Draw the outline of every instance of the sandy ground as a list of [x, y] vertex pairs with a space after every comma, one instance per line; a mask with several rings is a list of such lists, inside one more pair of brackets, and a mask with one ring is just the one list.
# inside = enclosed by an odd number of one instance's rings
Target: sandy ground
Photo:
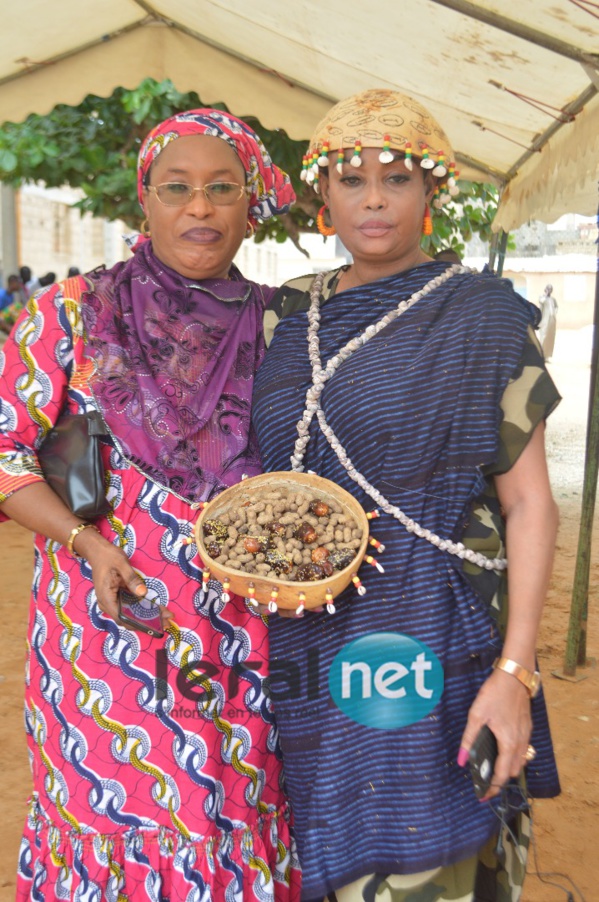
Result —
[[[535, 802], [533, 811], [536, 863], [531, 855], [528, 878], [522, 902], [565, 902], [565, 892], [534, 875], [537, 867], [545, 879], [569, 887], [568, 876], [578, 890], [573, 899], [591, 902], [599, 899], [599, 857], [596, 852], [599, 826], [599, 672], [592, 664], [577, 671], [578, 682], [563, 681], [552, 674], [563, 667], [578, 538], [589, 377], [590, 329], [560, 333], [550, 369], [564, 399], [548, 425], [547, 441], [552, 481], [561, 516], [555, 567], [539, 643], [539, 653], [563, 788], [560, 798]], [[28, 596], [32, 564], [31, 535], [11, 522], [2, 526], [2, 548], [0, 620], [4, 625], [3, 655], [0, 670], [0, 771], [2, 775], [3, 816], [0, 825], [0, 902], [11, 902], [14, 898], [14, 871], [30, 782], [22, 715], [23, 675]], [[598, 655], [597, 604], [599, 597], [599, 515], [596, 511], [589, 602], [588, 658]]]

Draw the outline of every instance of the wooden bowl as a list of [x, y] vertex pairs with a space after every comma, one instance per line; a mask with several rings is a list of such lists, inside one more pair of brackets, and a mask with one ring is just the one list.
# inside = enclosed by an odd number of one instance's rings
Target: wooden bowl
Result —
[[[213, 577], [222, 582], [227, 579], [230, 585], [230, 591], [245, 597], [252, 582], [254, 586], [256, 600], [264, 605], [270, 603], [273, 587], [278, 589], [277, 606], [286, 609], [296, 609], [301, 602], [308, 609], [322, 605], [342, 592], [347, 586], [358, 569], [366, 552], [369, 535], [369, 523], [363, 508], [350, 494], [333, 482], [316, 475], [289, 471], [277, 471], [249, 478], [225, 490], [206, 505], [195, 525], [195, 540], [200, 558]], [[253, 497], [278, 489], [294, 492], [306, 489], [324, 499], [334, 499], [342, 508], [344, 513], [351, 516], [362, 531], [362, 540], [355, 557], [347, 567], [322, 580], [307, 582], [301, 582], [268, 577], [247, 573], [216, 562], [207, 552], [203, 530], [203, 523], [209, 519], [215, 519]], [[300, 600], [300, 591], [306, 596]], [[327, 590], [331, 594], [327, 600]]]

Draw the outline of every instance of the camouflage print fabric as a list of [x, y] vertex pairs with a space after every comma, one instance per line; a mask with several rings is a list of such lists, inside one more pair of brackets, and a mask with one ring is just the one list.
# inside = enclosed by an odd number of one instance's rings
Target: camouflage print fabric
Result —
[[477, 866], [477, 856], [445, 868], [418, 874], [400, 875], [375, 874], [366, 876], [351, 884], [336, 891], [335, 896], [328, 896], [328, 902], [388, 902], [451, 902], [471, 902]]
[[519, 902], [525, 877], [532, 822], [527, 813], [520, 813], [512, 825], [502, 828], [502, 841], [503, 853], [501, 862], [498, 858], [496, 851], [497, 843], [496, 839], [489, 842], [480, 852], [479, 856], [473, 902]]
[[336, 891], [328, 897], [328, 902], [516, 902], [520, 899], [525, 875], [530, 835], [530, 818], [521, 812], [511, 824], [502, 828], [502, 843], [503, 853], [500, 861], [496, 855], [497, 837], [492, 838], [483, 848], [478, 855], [450, 866], [418, 874], [400, 875], [372, 874]]
[[[484, 492], [473, 502], [470, 518], [461, 539], [466, 546], [489, 557], [505, 556], [504, 535], [504, 523], [492, 476], [507, 472], [514, 464], [526, 446], [537, 425], [548, 417], [559, 402], [560, 397], [545, 367], [542, 349], [531, 327], [529, 327], [528, 338], [517, 370], [507, 386], [501, 401], [502, 420], [499, 433], [500, 439], [498, 460], [492, 469], [484, 473], [487, 477]], [[475, 565], [464, 561], [464, 572], [481, 598], [488, 604], [500, 627], [504, 632], [507, 613], [507, 573], [483, 570]]]

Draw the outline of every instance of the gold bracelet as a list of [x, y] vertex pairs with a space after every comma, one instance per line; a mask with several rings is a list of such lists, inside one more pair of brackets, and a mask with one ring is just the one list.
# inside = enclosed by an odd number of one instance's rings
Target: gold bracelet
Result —
[[83, 558], [74, 549], [74, 542], [77, 536], [85, 529], [91, 528], [98, 532], [97, 527], [90, 523], [86, 523], [82, 522], [72, 529], [66, 544], [67, 551], [75, 558], [80, 560]]
[[539, 691], [541, 686], [541, 677], [539, 671], [531, 671], [514, 661], [504, 657], [498, 657], [493, 663], [493, 668], [505, 671], [520, 681], [527, 689], [531, 698], [535, 697]]

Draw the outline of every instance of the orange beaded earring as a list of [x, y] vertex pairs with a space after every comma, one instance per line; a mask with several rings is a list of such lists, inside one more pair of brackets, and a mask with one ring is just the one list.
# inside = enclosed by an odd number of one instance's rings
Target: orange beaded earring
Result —
[[433, 232], [433, 225], [429, 206], [430, 205], [426, 204], [425, 209], [422, 228], [422, 234], [425, 236], [430, 236]]
[[324, 218], [325, 214], [329, 207], [325, 204], [320, 209], [317, 215], [316, 220], [318, 231], [325, 237], [329, 237], [336, 234], [336, 228], [332, 225], [327, 225]]

